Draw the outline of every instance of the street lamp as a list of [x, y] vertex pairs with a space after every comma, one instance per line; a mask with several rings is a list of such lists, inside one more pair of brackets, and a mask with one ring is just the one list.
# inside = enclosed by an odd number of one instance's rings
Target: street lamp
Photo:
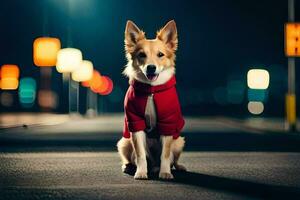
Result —
[[[58, 72], [63, 73], [63, 80], [68, 83], [68, 90], [69, 96], [68, 94], [69, 104], [69, 113], [73, 112], [72, 111], [72, 108], [73, 96], [78, 95], [76, 94], [74, 95], [75, 91], [77, 94], [78, 90], [78, 84], [77, 82], [73, 82], [70, 76], [71, 73], [77, 70], [80, 66], [82, 62], [82, 54], [80, 50], [79, 49], [71, 48], [66, 48], [59, 50], [57, 54], [57, 59], [56, 68]], [[76, 104], [76, 108], [77, 110], [77, 106]]]
[[297, 121], [296, 114], [296, 101], [295, 72], [295, 57], [300, 55], [299, 49], [300, 45], [300, 41], [299, 43], [300, 37], [300, 32], [299, 23], [293, 23], [295, 20], [295, 10], [294, 8], [295, 4], [294, 0], [289, 0], [288, 3], [288, 21], [290, 22], [285, 25], [285, 51], [286, 55], [288, 58], [288, 91], [286, 95], [286, 123], [289, 130], [290, 131], [296, 131], [296, 125]]
[[257, 115], [261, 114], [264, 110], [264, 106], [263, 102], [266, 101], [267, 89], [269, 87], [270, 77], [269, 73], [267, 70], [261, 69], [252, 69], [248, 71], [247, 76], [247, 84], [249, 88], [248, 91], [248, 101], [249, 99], [248, 106], [248, 111], [252, 114]]
[[[76, 70], [72, 72], [72, 79], [77, 82], [79, 82], [88, 81], [92, 78], [93, 74], [93, 64], [92, 62], [87, 60], [83, 60], [80, 65]], [[79, 111], [79, 84], [77, 83], [77, 97], [76, 99], [77, 111]]]
[[[35, 65], [39, 67], [40, 67], [40, 89], [43, 90], [51, 90], [51, 77], [52, 69], [51, 67], [55, 66], [57, 61], [57, 54], [58, 52], [61, 48], [61, 43], [59, 39], [58, 38], [48, 37], [39, 37], [34, 40], [33, 45], [33, 60]], [[47, 13], [45, 10], [45, 14], [44, 19], [46, 21], [46, 17]], [[44, 24], [44, 28], [46, 28], [46, 22]], [[43, 110], [45, 107], [41, 106]], [[44, 29], [44, 34], [46, 34], [45, 31]], [[45, 108], [48, 109], [48, 107]], [[45, 104], [40, 104], [43, 105]]]

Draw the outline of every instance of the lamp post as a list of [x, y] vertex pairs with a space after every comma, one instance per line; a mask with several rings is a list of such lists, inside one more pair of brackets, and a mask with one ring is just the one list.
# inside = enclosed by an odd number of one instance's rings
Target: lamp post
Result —
[[248, 95], [248, 101], [249, 99], [248, 106], [248, 111], [254, 115], [258, 115], [262, 113], [264, 109], [264, 105], [263, 102], [264, 102], [266, 98], [265, 93], [266, 95], [266, 90], [268, 89], [270, 80], [270, 76], [268, 71], [263, 69], [252, 69], [248, 71], [247, 75]]
[[300, 24], [294, 23], [293, 22], [295, 21], [294, 0], [289, 0], [288, 3], [288, 21], [289, 21], [285, 26], [285, 53], [288, 58], [288, 91], [286, 95], [286, 116], [287, 126], [288, 130], [292, 132], [296, 131], [296, 125], [297, 121], [296, 116], [296, 104], [295, 81], [295, 57], [300, 56]]
[[92, 62], [87, 60], [83, 60], [80, 65], [76, 70], [72, 72], [72, 80], [74, 80], [77, 84], [77, 93], [76, 100], [77, 112], [79, 112], [79, 84], [77, 83], [87, 81], [91, 79], [93, 75], [93, 64]]
[[[57, 55], [57, 59], [56, 68], [58, 72], [63, 73], [64, 84], [67, 83], [68, 85], [68, 100], [69, 104], [68, 109], [69, 113], [72, 113], [73, 109], [74, 96], [77, 96], [78, 88], [79, 87], [77, 82], [72, 81], [71, 76], [70, 78], [71, 73], [77, 70], [80, 66], [82, 62], [82, 54], [80, 50], [79, 49], [71, 48], [65, 48], [58, 51]], [[77, 110], [77, 106], [76, 104], [76, 108]], [[73, 94], [76, 93], [75, 95]]]

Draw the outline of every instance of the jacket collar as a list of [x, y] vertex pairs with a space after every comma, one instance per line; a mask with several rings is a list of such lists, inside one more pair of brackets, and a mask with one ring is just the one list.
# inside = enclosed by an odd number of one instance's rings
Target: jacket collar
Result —
[[170, 80], [169, 80], [165, 83], [160, 85], [154, 86], [152, 86], [148, 84], [140, 82], [134, 79], [130, 85], [136, 90], [140, 92], [146, 93], [149, 94], [160, 92], [171, 88], [176, 85], [176, 81], [175, 76], [172, 76]]

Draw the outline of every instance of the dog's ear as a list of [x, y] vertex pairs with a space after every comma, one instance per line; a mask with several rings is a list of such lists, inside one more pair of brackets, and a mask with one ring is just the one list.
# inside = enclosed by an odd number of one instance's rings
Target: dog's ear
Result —
[[130, 51], [137, 43], [140, 40], [145, 38], [145, 36], [144, 32], [139, 29], [132, 21], [128, 20], [126, 25], [125, 34], [125, 47], [126, 51]]
[[176, 24], [174, 20], [172, 20], [168, 22], [161, 30], [157, 32], [157, 38], [164, 42], [171, 50], [176, 51], [177, 49], [178, 44], [177, 31]]

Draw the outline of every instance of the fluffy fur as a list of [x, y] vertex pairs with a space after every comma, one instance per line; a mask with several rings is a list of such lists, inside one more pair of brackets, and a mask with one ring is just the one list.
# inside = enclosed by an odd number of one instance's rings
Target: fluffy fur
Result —
[[[162, 29], [158, 31], [155, 39], [147, 39], [144, 32], [139, 29], [131, 20], [127, 22], [125, 33], [125, 49], [128, 62], [123, 72], [124, 75], [129, 78], [129, 82], [135, 79], [141, 82], [154, 86], [166, 83], [175, 73], [175, 53], [177, 49], [178, 42], [176, 24], [174, 20], [172, 20], [165, 25]], [[138, 132], [132, 133], [130, 139], [123, 138], [118, 141], [117, 145], [122, 164], [122, 169], [124, 173], [129, 165], [136, 165], [135, 179], [148, 179], [148, 167], [154, 172], [159, 171], [159, 177], [163, 179], [172, 179], [171, 168], [173, 166], [179, 170], [186, 170], [184, 166], [178, 164], [179, 158], [184, 146], [185, 141], [183, 137], [179, 137], [175, 141], [172, 136], [161, 136], [160, 140], [147, 138], [146, 134], [143, 130]], [[152, 80], [147, 77], [147, 66], [152, 65], [156, 66], [155, 74], [156, 78]]]

